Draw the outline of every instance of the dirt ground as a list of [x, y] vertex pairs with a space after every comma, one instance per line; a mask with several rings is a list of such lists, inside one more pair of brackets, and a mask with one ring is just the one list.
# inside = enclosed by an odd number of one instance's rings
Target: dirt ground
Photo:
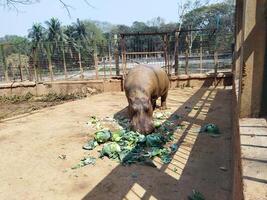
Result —
[[[171, 163], [162, 165], [159, 161], [155, 160], [157, 168], [138, 165], [122, 166], [115, 162], [106, 158], [98, 159], [95, 166], [86, 166], [82, 168], [73, 170], [69, 169], [80, 161], [82, 157], [88, 155], [88, 151], [83, 150], [82, 147], [94, 132], [86, 123], [90, 115], [101, 117], [112, 116], [126, 107], [127, 103], [124, 93], [105, 93], [78, 100], [5, 119], [0, 121], [0, 177], [0, 199], [17, 199], [21, 200], [40, 199], [73, 199], [114, 200], [125, 199], [132, 200], [136, 199], [181, 200], [186, 200], [194, 188], [203, 194], [207, 200], [230, 200], [231, 190], [231, 88], [189, 88], [170, 90], [167, 104], [171, 112], [183, 116], [176, 123], [185, 125], [184, 129], [175, 130], [175, 140], [179, 147]], [[216, 138], [203, 134], [198, 133], [200, 126], [206, 123], [216, 123], [220, 128], [222, 135]], [[93, 151], [90, 155], [97, 156], [99, 152]], [[60, 159], [59, 155], [66, 155], [66, 159]]]
[[8, 118], [22, 114], [26, 113], [30, 114], [34, 111], [39, 110], [43, 108], [49, 107], [61, 104], [79, 99], [85, 97], [83, 94], [83, 97], [80, 93], [79, 96], [77, 94], [63, 95], [61, 94], [57, 95], [53, 93], [39, 97], [36, 97], [31, 94], [30, 93], [27, 99], [27, 94], [23, 96], [12, 96], [9, 98], [2, 98], [2, 100], [0, 95], [0, 106], [1, 110], [0, 115], [0, 120], [3, 119]]
[[43, 108], [54, 106], [65, 102], [31, 102], [25, 101], [27, 102], [22, 102], [14, 104], [15, 103], [6, 103], [0, 102], [1, 113], [0, 114], [0, 119], [1, 119], [12, 117], [21, 114], [27, 113], [31, 113], [32, 111], [39, 110]]

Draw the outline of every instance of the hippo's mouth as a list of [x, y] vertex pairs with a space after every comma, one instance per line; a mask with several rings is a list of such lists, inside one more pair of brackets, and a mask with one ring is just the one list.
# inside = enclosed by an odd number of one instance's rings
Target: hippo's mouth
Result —
[[140, 133], [146, 135], [152, 133], [154, 130], [154, 126], [152, 122], [152, 120], [147, 120], [149, 119], [144, 120], [140, 119], [133, 119], [131, 124], [131, 128], [132, 130]]

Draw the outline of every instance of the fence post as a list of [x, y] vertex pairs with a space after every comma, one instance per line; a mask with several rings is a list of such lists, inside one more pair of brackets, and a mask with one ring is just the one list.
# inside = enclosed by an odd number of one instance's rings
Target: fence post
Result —
[[34, 71], [35, 81], [37, 81], [38, 83], [39, 80], [37, 72], [37, 67], [36, 69], [37, 63], [36, 65], [37, 61], [37, 53], [36, 48], [33, 48], [33, 63]]
[[190, 50], [186, 49], [186, 52], [185, 57], [186, 55], [185, 62], [185, 74], [188, 75], [189, 59], [189, 51]]
[[69, 78], [68, 77], [67, 68], [66, 63], [65, 52], [64, 48], [64, 44], [62, 44], [63, 46], [62, 48], [63, 62], [64, 71], [65, 79]]
[[110, 77], [112, 76], [112, 72], [111, 59], [111, 49], [110, 45], [111, 47], [110, 43], [110, 39], [109, 37], [108, 51], [109, 63]]
[[119, 54], [118, 45], [117, 36], [115, 33], [114, 37], [115, 47], [114, 52], [114, 56], [116, 71], [116, 76], [119, 76], [120, 75], [119, 60]]
[[126, 53], [125, 40], [125, 36], [123, 35], [121, 35], [121, 43], [122, 57], [122, 63], [123, 77], [125, 77], [126, 73], [126, 60], [127, 62]]
[[79, 62], [80, 72], [80, 77], [83, 81], [84, 77], [84, 73], [83, 75], [84, 71], [82, 65], [81, 57], [81, 53], [79, 48], [78, 57], [79, 61], [77, 62]]
[[96, 79], [98, 79], [99, 78], [98, 73], [98, 58], [96, 53], [94, 53], [94, 59], [95, 71]]
[[52, 61], [50, 47], [49, 42], [46, 47], [47, 57], [48, 61], [48, 65], [50, 76], [51, 82], [54, 80], [53, 73]]
[[203, 71], [203, 46], [202, 41], [203, 43], [202, 33], [200, 36], [200, 72], [202, 75]]
[[1, 47], [2, 59], [3, 66], [3, 70], [5, 78], [5, 81], [8, 82], [9, 82], [8, 69], [6, 62], [4, 49], [4, 45], [2, 43]]
[[11, 71], [12, 76], [11, 80], [15, 81], [15, 77], [14, 68], [14, 64], [13, 63], [9, 63], [8, 65]]
[[115, 49], [114, 54], [115, 63], [116, 71], [116, 76], [119, 76], [120, 75], [119, 60], [119, 54], [118, 49]]
[[216, 50], [215, 49], [214, 56], [214, 67], [215, 81], [217, 79], [217, 75], [218, 65], [218, 54]]
[[189, 61], [189, 45], [188, 41], [189, 43], [188, 33], [186, 36], [186, 43], [187, 41], [185, 56], [186, 56], [185, 59], [185, 74], [188, 75], [188, 69], [189, 65], [188, 67]]
[[167, 34], [164, 34], [163, 39], [164, 43], [163, 48], [164, 48], [164, 52], [165, 66], [165, 71], [169, 74], [168, 68], [168, 64], [167, 51], [168, 50], [167, 47], [168, 49], [167, 44], [168, 41]]
[[53, 75], [53, 71], [51, 58], [52, 57], [48, 58], [49, 71], [50, 75], [51, 82], [54, 80]]
[[174, 61], [175, 75], [179, 75], [179, 48], [178, 50], [179, 44], [179, 32], [176, 31], [175, 34], [175, 42], [174, 57]]
[[112, 67], [111, 58], [112, 60], [111, 55], [109, 55], [109, 64], [110, 68], [109, 66], [110, 70], [110, 78], [112, 75]]
[[103, 60], [104, 64], [104, 79], [106, 79], [106, 57], [104, 57], [104, 62]]
[[24, 78], [23, 77], [22, 67], [21, 60], [21, 53], [19, 53], [19, 69], [21, 81], [22, 82]]

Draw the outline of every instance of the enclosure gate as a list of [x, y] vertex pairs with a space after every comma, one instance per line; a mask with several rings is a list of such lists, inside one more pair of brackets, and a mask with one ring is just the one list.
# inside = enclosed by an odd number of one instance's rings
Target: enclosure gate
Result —
[[[188, 75], [190, 71], [194, 73], [202, 73], [208, 70], [217, 73], [218, 63], [218, 52], [217, 52], [215, 35], [216, 29], [183, 29], [181, 30], [177, 30], [166, 32], [120, 33], [120, 45], [123, 77], [127, 72], [127, 70], [133, 67], [137, 64], [144, 64], [158, 66], [164, 68], [168, 75], [175, 75], [184, 74]], [[209, 69], [203, 69], [203, 61], [206, 68], [209, 63]]]

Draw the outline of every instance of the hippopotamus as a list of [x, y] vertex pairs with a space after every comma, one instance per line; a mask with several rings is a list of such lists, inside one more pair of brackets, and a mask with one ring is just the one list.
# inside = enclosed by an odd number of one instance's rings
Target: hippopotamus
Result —
[[143, 65], [138, 65], [130, 70], [127, 75], [125, 79], [124, 86], [125, 93], [128, 101], [128, 112], [131, 122], [131, 127], [133, 130], [145, 135], [152, 133], [154, 130], [154, 125], [152, 119], [154, 111], [156, 107], [156, 100], [161, 96], [161, 109], [166, 109], [166, 99], [168, 94], [169, 84], [169, 79], [165, 71], [159, 67], [155, 67]]

